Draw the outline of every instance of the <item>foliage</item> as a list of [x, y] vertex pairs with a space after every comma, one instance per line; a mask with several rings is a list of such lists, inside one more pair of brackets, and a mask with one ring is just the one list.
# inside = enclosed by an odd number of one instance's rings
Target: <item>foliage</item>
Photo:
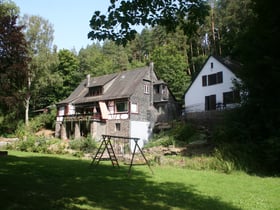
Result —
[[177, 122], [173, 122], [173, 124], [172, 128], [166, 131], [162, 131], [157, 134], [155, 134], [151, 140], [144, 146], [148, 148], [156, 146], [163, 146], [167, 147], [171, 145], [176, 146], [185, 146], [190, 143], [197, 141], [200, 141], [205, 140], [205, 134], [197, 129], [193, 124], [189, 123]]
[[89, 38], [94, 39], [103, 40], [107, 39], [115, 41], [116, 43], [126, 45], [128, 41], [135, 38], [136, 30], [130, 28], [135, 25], [146, 25], [154, 26], [158, 25], [163, 26], [169, 31], [175, 31], [177, 26], [183, 30], [185, 34], [191, 34], [195, 33], [198, 26], [204, 22], [204, 18], [207, 13], [209, 8], [205, 1], [198, 0], [192, 1], [176, 1], [172, 0], [166, 1], [160, 0], [152, 1], [148, 0], [134, 1], [124, 1], [114, 0], [109, 7], [107, 15], [100, 14], [100, 11], [96, 11], [92, 17], [90, 24], [92, 30], [88, 35]]
[[95, 140], [89, 137], [85, 138], [75, 139], [69, 141], [69, 147], [74, 150], [77, 150], [82, 152], [91, 153], [97, 148], [97, 144]]
[[161, 133], [154, 135], [153, 139], [149, 140], [149, 141], [146, 145], [145, 143], [145, 148], [149, 148], [158, 146], [162, 146], [167, 147], [171, 145], [174, 145], [174, 141], [173, 137], [169, 135], [165, 132], [161, 132]]
[[4, 15], [11, 16], [17, 16], [20, 12], [20, 10], [13, 1], [7, 0], [1, 0], [0, 3], [0, 16], [6, 16]]
[[185, 59], [176, 48], [170, 45], [159, 47], [158, 47], [154, 50], [152, 54], [151, 59], [154, 63], [155, 69], [155, 71], [159, 77], [161, 79], [166, 82], [171, 90], [171, 91], [177, 100], [182, 100], [185, 91], [190, 83], [190, 77], [187, 73], [187, 69], [188, 67], [185, 61]]
[[44, 154], [65, 154], [68, 152], [64, 149], [67, 149], [67, 144], [59, 139], [52, 138], [48, 138], [44, 136], [29, 135], [26, 139], [21, 139], [13, 144], [9, 144], [6, 149], [10, 149], [15, 150], [26, 152], [32, 152]]
[[41, 129], [53, 129], [54, 127], [55, 120], [56, 116], [56, 109], [50, 109], [49, 112], [46, 112], [33, 117], [30, 121], [28, 125], [28, 126], [21, 121], [18, 124], [15, 134], [19, 139], [23, 139], [25, 138], [33, 135]]
[[[249, 5], [249, 9], [253, 11], [254, 15], [247, 18], [242, 19], [244, 27], [236, 39], [237, 58], [243, 62], [243, 68], [238, 73], [243, 82], [243, 88], [248, 91], [242, 107], [229, 116], [229, 120], [218, 134], [219, 145], [220, 149], [225, 157], [239, 164], [250, 172], [257, 173], [270, 173], [272, 174], [280, 172], [279, 162], [280, 152], [280, 145], [279, 147], [280, 137], [279, 127], [280, 121], [280, 110], [279, 112], [280, 101], [276, 97], [280, 90], [278, 83], [280, 76], [280, 68], [278, 56], [279, 42], [278, 38], [280, 34], [279, 28], [277, 24], [279, 17], [277, 14], [277, 9], [269, 2], [261, 0], [253, 0]], [[270, 10], [270, 13], [265, 12]]]
[[177, 142], [181, 142], [181, 144], [184, 143], [184, 144], [191, 143], [194, 138], [192, 137], [197, 136], [196, 134], [198, 133], [197, 129], [192, 124], [188, 123], [177, 123], [171, 131], [170, 133], [173, 135]]
[[[213, 9], [215, 26], [214, 36], [216, 37], [216, 45], [220, 45], [221, 50], [223, 55], [228, 55], [235, 56], [239, 51], [236, 44], [239, 38], [243, 33], [247, 31], [247, 29], [251, 24], [255, 14], [251, 6], [252, 0], [241, 0], [237, 1], [225, 0], [220, 0], [215, 4]], [[218, 46], [215, 47], [218, 48]]]
[[[26, 93], [28, 70], [28, 64], [29, 60], [27, 48], [27, 44], [24, 38], [22, 31], [23, 26], [17, 25], [17, 16], [11, 16], [3, 14], [1, 10], [0, 17], [0, 84], [0, 113], [4, 113], [4, 119], [1, 125], [0, 131], [4, 131], [8, 133], [14, 130], [16, 126], [17, 121], [23, 118], [24, 109], [23, 109], [26, 97]], [[1, 3], [0, 8], [3, 8]]]
[[217, 128], [213, 136], [214, 143], [216, 144], [224, 159], [233, 162], [241, 169], [246, 171], [250, 173], [266, 173], [270, 174], [279, 173], [279, 169], [278, 165], [280, 148], [279, 145], [279, 137], [275, 136], [266, 137], [266, 138], [263, 137], [264, 127], [260, 127], [259, 121], [256, 121], [255, 117], [257, 118], [259, 117], [255, 114], [253, 119], [252, 117], [252, 110], [246, 109], [243, 106], [242, 108], [235, 110], [228, 114], [227, 119], [224, 124]]
[[28, 47], [30, 56], [32, 60], [29, 64], [29, 71], [30, 69], [29, 80], [30, 104], [31, 110], [35, 110], [44, 108], [52, 104], [56, 101], [56, 87], [61, 86], [62, 80], [59, 76], [54, 70], [57, 68], [58, 62], [58, 57], [56, 51], [52, 51], [52, 44], [54, 37], [54, 32], [53, 25], [47, 20], [39, 16], [29, 15], [24, 15], [20, 20], [21, 24], [25, 25], [24, 31], [25, 37], [28, 43]]
[[58, 56], [59, 62], [56, 71], [61, 78], [62, 78], [63, 82], [62, 86], [59, 87], [58, 94], [57, 98], [61, 100], [67, 96], [69, 96], [71, 93], [77, 86], [80, 82], [82, 77], [81, 73], [79, 70], [79, 61], [74, 53], [68, 50], [64, 49], [58, 52]]

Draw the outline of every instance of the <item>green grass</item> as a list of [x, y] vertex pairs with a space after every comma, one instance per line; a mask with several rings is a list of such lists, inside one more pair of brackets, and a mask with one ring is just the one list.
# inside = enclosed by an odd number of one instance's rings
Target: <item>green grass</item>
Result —
[[154, 176], [147, 166], [132, 166], [132, 176], [127, 177], [128, 166], [121, 165], [120, 169], [114, 169], [108, 162], [103, 162], [95, 168], [89, 167], [90, 161], [66, 156], [50, 155], [44, 155], [36, 153], [28, 153], [9, 151], [9, 157], [0, 157], [0, 208], [4, 209], [36, 210], [51, 209], [107, 209], [121, 210], [128, 209], [155, 209], [159, 210], [180, 209], [202, 210], [207, 209], [227, 210], [250, 209], [270, 210], [280, 209], [280, 204], [278, 200], [280, 193], [280, 178], [272, 177], [262, 177], [252, 176], [242, 173], [225, 174], [212, 171], [198, 171], [172, 167], [165, 167], [153, 166]]

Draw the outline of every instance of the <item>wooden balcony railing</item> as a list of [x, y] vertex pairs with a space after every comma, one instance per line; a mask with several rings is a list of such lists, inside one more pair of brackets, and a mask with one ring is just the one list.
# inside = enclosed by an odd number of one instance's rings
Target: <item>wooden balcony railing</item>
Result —
[[92, 114], [90, 113], [82, 114], [78, 113], [80, 114], [64, 115], [63, 117], [65, 121], [81, 121], [96, 120], [101, 120], [101, 115], [100, 113]]

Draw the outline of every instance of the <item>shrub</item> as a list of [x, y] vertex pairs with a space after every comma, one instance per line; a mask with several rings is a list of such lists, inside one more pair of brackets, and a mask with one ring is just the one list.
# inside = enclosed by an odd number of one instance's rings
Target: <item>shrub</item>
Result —
[[189, 143], [192, 136], [194, 136], [196, 134], [196, 130], [192, 124], [186, 123], [178, 123], [172, 130], [171, 132], [174, 137], [176, 140], [177, 141], [186, 142], [184, 143]]
[[170, 145], [174, 145], [174, 140], [173, 136], [170, 136], [168, 135], [164, 132], [160, 132], [160, 133], [155, 135], [153, 139], [152, 139], [146, 144], [145, 145], [146, 149], [147, 148], [158, 146], [162, 146], [166, 147]]
[[97, 146], [97, 145], [95, 140], [89, 137], [85, 138], [82, 138], [74, 140], [70, 140], [69, 143], [70, 148], [74, 150], [78, 150], [84, 152], [91, 152], [98, 147]]

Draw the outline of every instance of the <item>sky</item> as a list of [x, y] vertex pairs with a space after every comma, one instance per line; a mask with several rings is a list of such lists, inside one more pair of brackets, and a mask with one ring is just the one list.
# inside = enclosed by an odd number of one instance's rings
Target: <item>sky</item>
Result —
[[110, 0], [12, 0], [20, 9], [20, 16], [23, 16], [24, 14], [40, 16], [45, 19], [49, 21], [53, 26], [54, 32], [54, 40], [53, 44], [57, 45], [58, 49], [66, 49], [70, 50], [74, 49], [78, 52], [82, 48], [93, 43], [93, 41], [87, 38], [87, 35], [90, 31], [89, 22], [91, 18], [94, 13], [94, 11], [98, 10], [106, 14], [107, 9], [110, 4]]

